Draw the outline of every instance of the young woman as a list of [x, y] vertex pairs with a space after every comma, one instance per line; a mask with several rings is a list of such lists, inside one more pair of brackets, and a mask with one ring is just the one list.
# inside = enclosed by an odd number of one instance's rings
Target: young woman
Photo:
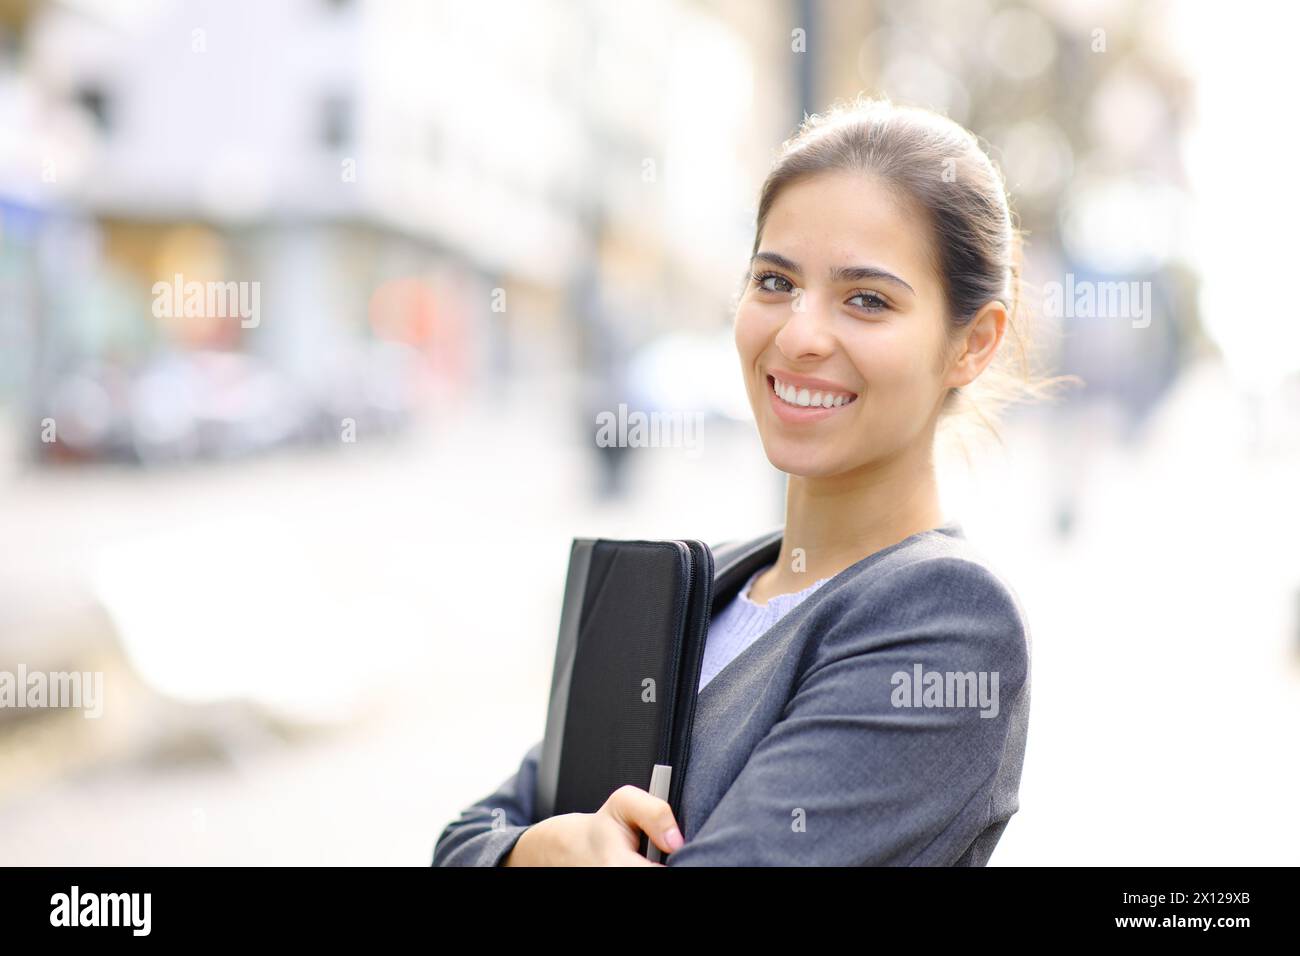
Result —
[[[434, 851], [433, 865], [984, 865], [1017, 806], [1030, 693], [1030, 632], [1014, 592], [942, 513], [933, 466], [938, 424], [966, 410], [982, 416], [1013, 397], [996, 356], [1018, 319], [1019, 243], [1001, 177], [970, 132], [934, 113], [862, 98], [808, 119], [782, 151], [761, 190], [750, 273], [735, 315], [735, 342], [766, 457], [788, 476], [785, 527], [739, 545], [716, 546], [715, 596], [679, 820], [666, 803], [631, 785], [616, 791], [598, 812], [532, 818], [539, 744], [530, 749], [516, 774], [444, 830]], [[635, 852], [642, 831], [666, 854], [666, 864], [651, 863]], [[1048, 384], [1022, 373], [1018, 386], [1033, 394]]]

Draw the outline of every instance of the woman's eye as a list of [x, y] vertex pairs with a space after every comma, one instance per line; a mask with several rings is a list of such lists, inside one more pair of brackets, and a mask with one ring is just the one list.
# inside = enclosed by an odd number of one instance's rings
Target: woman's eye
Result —
[[879, 311], [889, 308], [888, 303], [877, 294], [869, 292], [861, 292], [856, 294], [850, 299], [851, 303], [854, 299], [862, 299], [866, 302], [861, 306], [869, 311]]
[[[767, 273], [753, 276], [754, 280], [762, 290], [770, 292], [787, 292], [793, 290], [793, 285], [781, 275], [774, 273]], [[790, 288], [773, 288], [766, 284], [771, 281], [783, 283]]]

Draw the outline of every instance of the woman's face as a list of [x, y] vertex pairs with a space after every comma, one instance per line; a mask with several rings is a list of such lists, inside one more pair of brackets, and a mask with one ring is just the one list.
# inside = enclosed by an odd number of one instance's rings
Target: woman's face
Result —
[[946, 390], [944, 369], [940, 367], [945, 332], [943, 289], [927, 258], [927, 223], [897, 203], [875, 178], [860, 173], [824, 173], [786, 187], [771, 207], [735, 318], [735, 338], [750, 400], [767, 458], [782, 472], [807, 477], [835, 475], [887, 460], [932, 440], [932, 427]]

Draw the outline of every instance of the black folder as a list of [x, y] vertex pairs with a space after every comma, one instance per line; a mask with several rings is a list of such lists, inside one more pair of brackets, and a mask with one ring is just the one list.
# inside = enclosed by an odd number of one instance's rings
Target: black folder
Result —
[[[691, 731], [712, 600], [714, 561], [709, 547], [698, 540], [623, 540], [575, 538], [571, 547], [537, 787], [537, 819], [570, 812], [595, 812], [618, 787], [629, 784], [649, 790], [655, 764], [672, 767], [666, 800], [678, 815], [689, 755]], [[643, 834], [640, 852], [651, 849]]]

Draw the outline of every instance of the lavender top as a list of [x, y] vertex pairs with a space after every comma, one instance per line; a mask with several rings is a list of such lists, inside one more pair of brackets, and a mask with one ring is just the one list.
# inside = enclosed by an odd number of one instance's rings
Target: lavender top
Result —
[[702, 690], [708, 682], [732, 660], [830, 578], [820, 579], [799, 592], [774, 596], [763, 606], [750, 600], [748, 596], [752, 585], [758, 576], [772, 566], [768, 565], [754, 572], [733, 600], [710, 621], [698, 690]]

